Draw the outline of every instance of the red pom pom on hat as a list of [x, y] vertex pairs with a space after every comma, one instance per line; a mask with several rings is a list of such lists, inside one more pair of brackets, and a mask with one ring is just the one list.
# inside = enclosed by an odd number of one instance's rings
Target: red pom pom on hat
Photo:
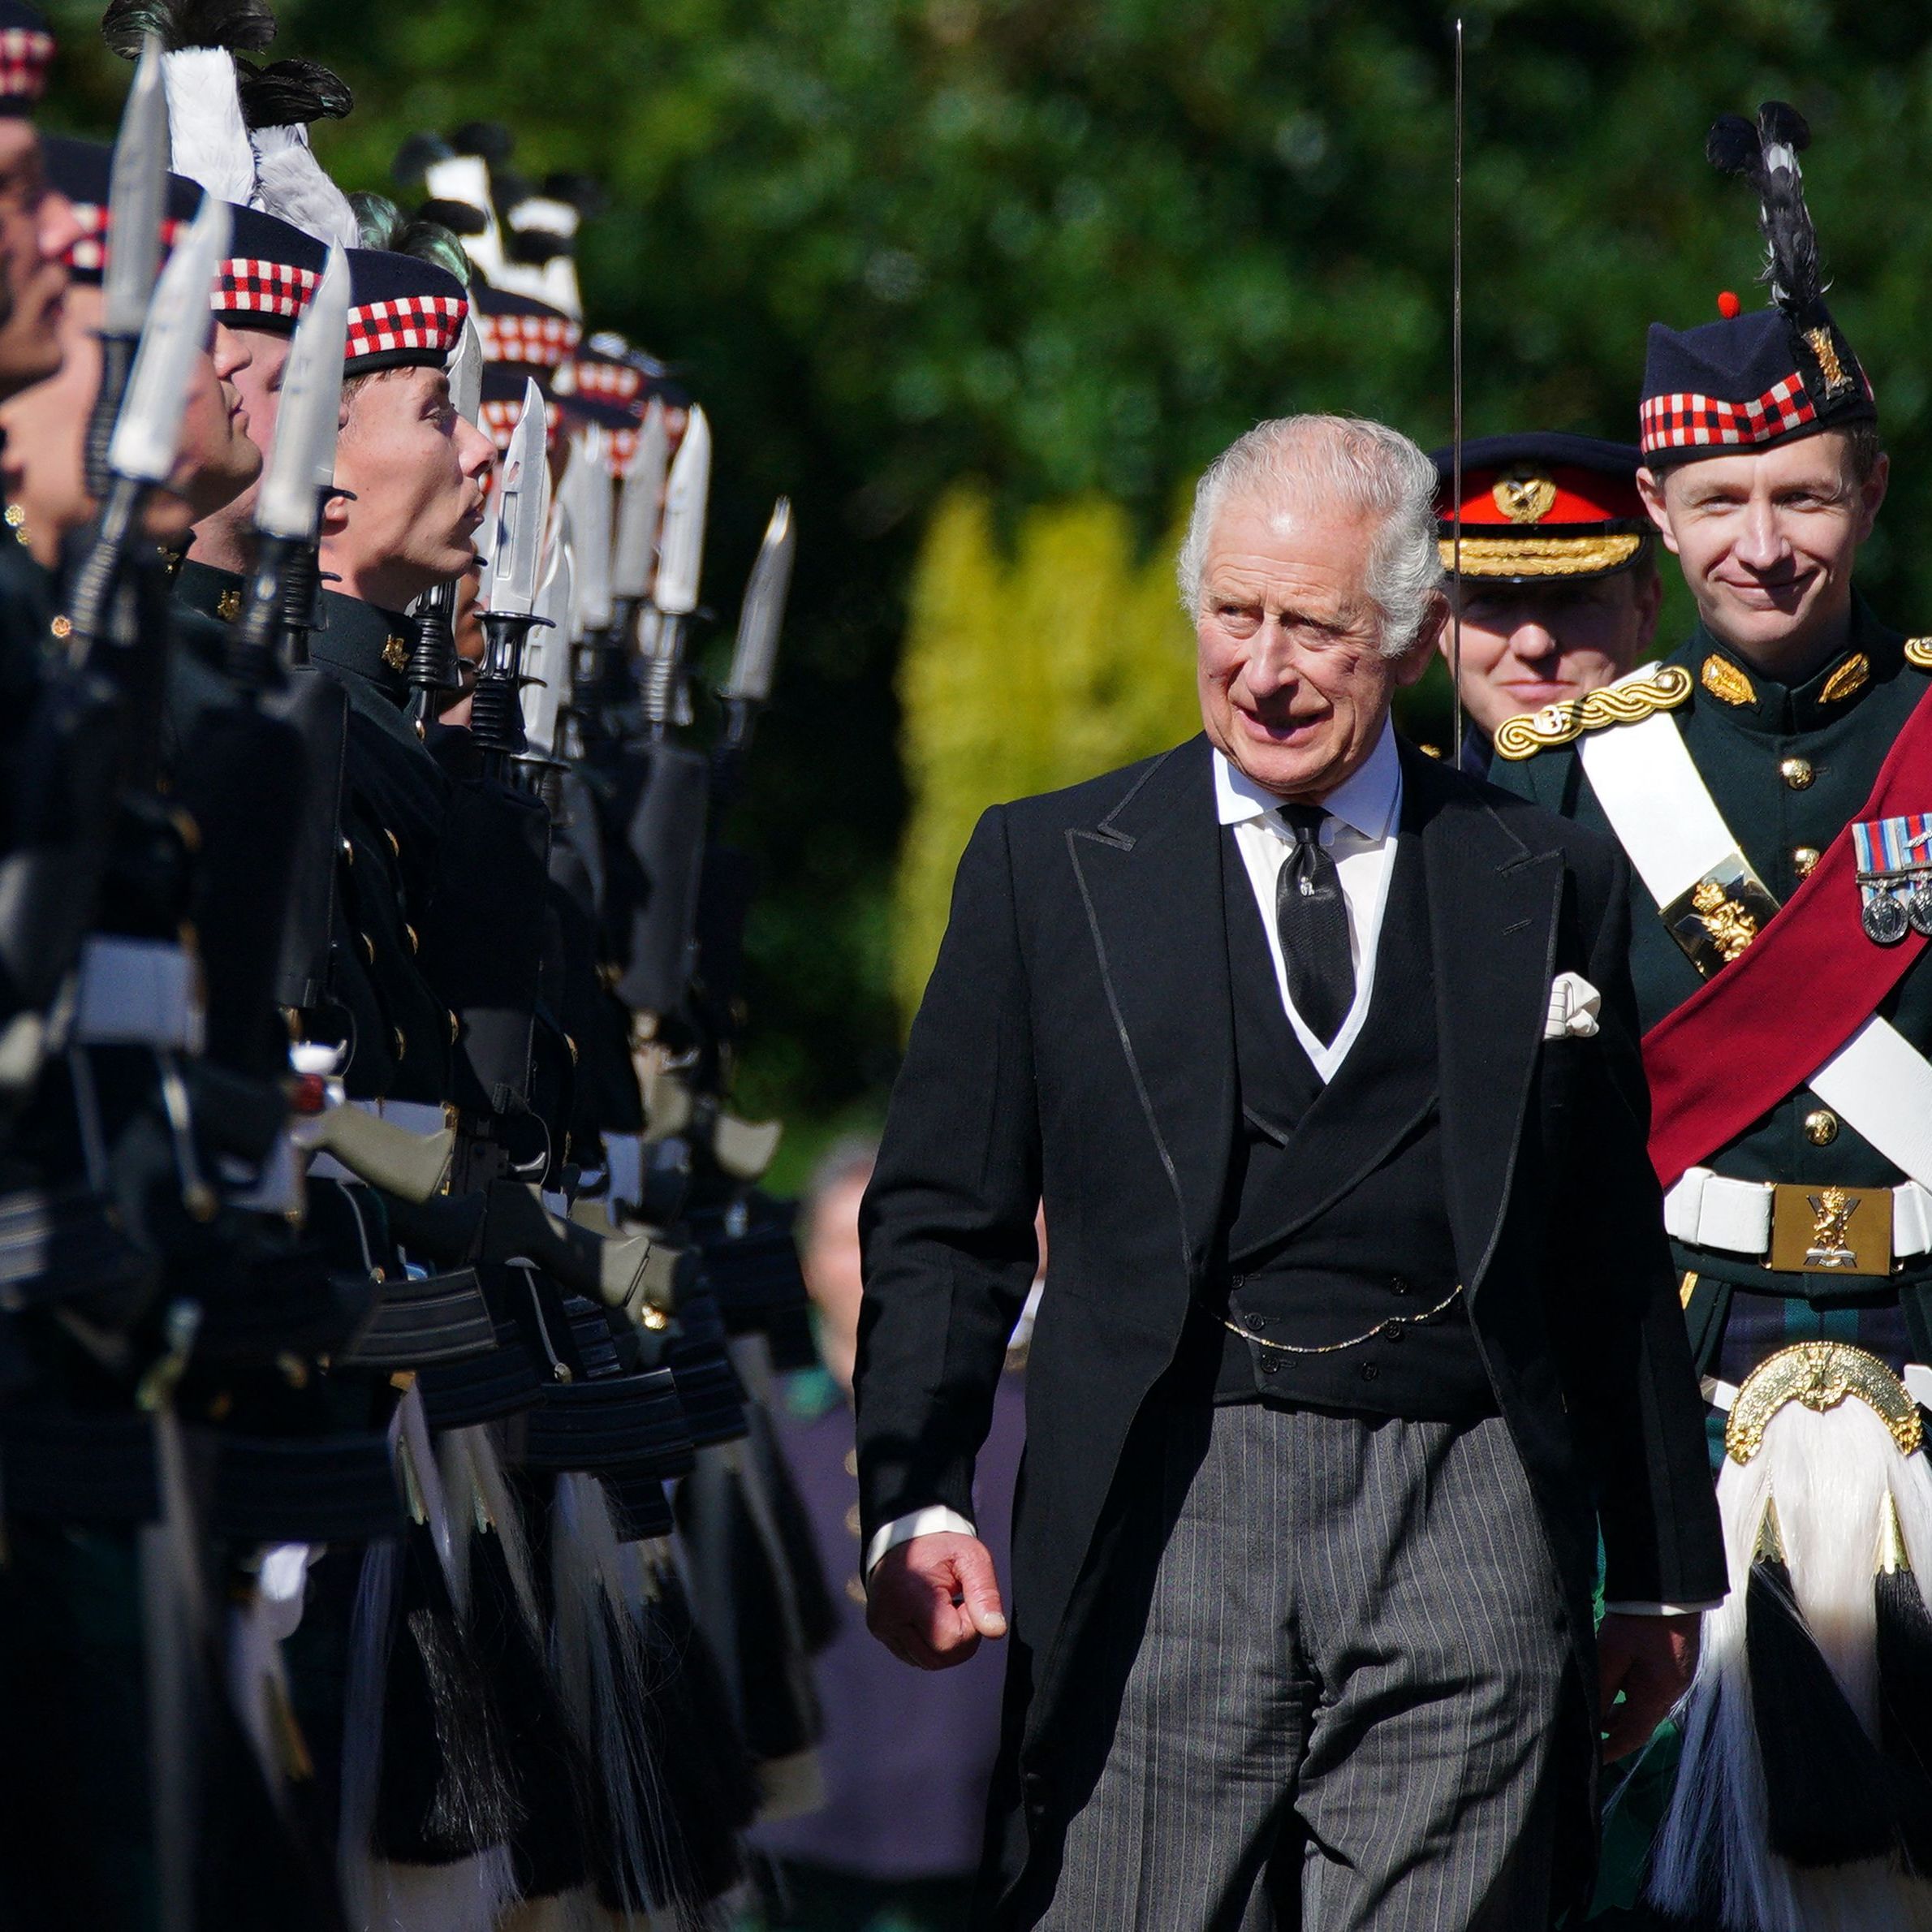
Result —
[[1726, 320], [1734, 319], [1740, 313], [1742, 305], [1740, 297], [1733, 291], [1727, 290], [1719, 293], [1717, 298], [1717, 305], [1720, 316]]

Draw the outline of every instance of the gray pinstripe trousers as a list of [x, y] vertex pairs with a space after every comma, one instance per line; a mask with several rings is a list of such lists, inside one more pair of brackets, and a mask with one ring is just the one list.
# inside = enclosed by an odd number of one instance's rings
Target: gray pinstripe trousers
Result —
[[1557, 1580], [1523, 1469], [1500, 1418], [1464, 1428], [1243, 1404], [1215, 1410], [1204, 1450], [1167, 1456], [1163, 1520], [1171, 1523], [1098, 1782], [1068, 1826], [1055, 1895], [1036, 1925], [1047, 1932], [1539, 1932], [1549, 1924], [1553, 1749], [1566, 1663]]

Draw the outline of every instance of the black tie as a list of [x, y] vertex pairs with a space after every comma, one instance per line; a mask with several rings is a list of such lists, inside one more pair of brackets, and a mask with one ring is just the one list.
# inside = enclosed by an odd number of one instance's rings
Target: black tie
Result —
[[1291, 998], [1303, 1022], [1323, 1044], [1330, 1044], [1354, 1002], [1355, 983], [1346, 903], [1334, 857], [1320, 843], [1320, 827], [1328, 814], [1319, 806], [1286, 803], [1280, 809], [1280, 817], [1296, 843], [1277, 874], [1276, 917]]

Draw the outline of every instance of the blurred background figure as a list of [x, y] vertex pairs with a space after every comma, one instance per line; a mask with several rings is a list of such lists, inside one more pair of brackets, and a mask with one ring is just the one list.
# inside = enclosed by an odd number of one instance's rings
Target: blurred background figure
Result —
[[[1477, 777], [1487, 775], [1495, 731], [1508, 718], [1578, 699], [1627, 675], [1650, 649], [1662, 597], [1651, 530], [1635, 484], [1639, 455], [1636, 446], [1563, 433], [1527, 432], [1469, 440], [1462, 451], [1462, 531], [1459, 558], [1455, 537], [1453, 448], [1435, 450], [1438, 541], [1460, 618], [1460, 687], [1464, 712], [1462, 768]], [[1438, 646], [1446, 664], [1455, 646], [1446, 627]]]
[[[763, 1901], [751, 1925], [783, 1932], [964, 1932], [981, 1846], [986, 1783], [997, 1749], [1003, 1651], [992, 1646], [955, 1670], [912, 1676], [865, 1629], [852, 1393], [861, 1292], [858, 1208], [876, 1156], [876, 1141], [856, 1137], [838, 1141], [821, 1158], [806, 1195], [800, 1226], [801, 1259], [813, 1300], [822, 1366], [783, 1378], [773, 1412], [781, 1446], [804, 1499], [840, 1617], [835, 1637], [815, 1662], [826, 1729], [820, 1751], [826, 1803], [816, 1812], [753, 1831]], [[1010, 1351], [978, 1472], [977, 1522], [1006, 1585], [1011, 1496], [1024, 1437], [1024, 1361], [1033, 1303]]]

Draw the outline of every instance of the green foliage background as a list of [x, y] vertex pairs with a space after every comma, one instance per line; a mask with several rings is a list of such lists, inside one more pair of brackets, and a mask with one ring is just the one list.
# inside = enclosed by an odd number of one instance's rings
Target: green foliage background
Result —
[[[744, 810], [773, 881], [751, 937], [758, 1037], [747, 1098], [827, 1124], [875, 1110], [896, 1046], [893, 900], [929, 925], [976, 772], [982, 800], [1066, 778], [1189, 728], [1185, 681], [1149, 660], [1135, 626], [1167, 593], [1155, 545], [1200, 464], [1259, 416], [1325, 406], [1379, 415], [1430, 444], [1448, 433], [1449, 36], [1443, 8], [1386, 0], [282, 0], [279, 54], [328, 60], [356, 87], [358, 112], [317, 143], [345, 186], [379, 185], [403, 135], [485, 115], [512, 123], [524, 170], [584, 169], [608, 184], [613, 211], [586, 231], [583, 267], [593, 314], [674, 358], [714, 412], [721, 459], [707, 589], [729, 618], [772, 495], [789, 489], [799, 507], [802, 552], [778, 697]], [[1896, 478], [1867, 581], [1887, 615], [1924, 626], [1932, 581], [1917, 537], [1932, 505], [1924, 291], [1932, 249], [1932, 18], [1913, 0], [1494, 0], [1468, 7], [1468, 432], [1531, 424], [1628, 435], [1647, 321], [1706, 319], [1721, 287], [1750, 293], [1756, 245], [1744, 195], [1700, 159], [1709, 121], [1774, 94], [1799, 103], [1817, 134], [1807, 175], [1844, 321], [1876, 382]], [[125, 75], [92, 39], [96, 7], [65, 5], [55, 121], [109, 125]], [[915, 826], [904, 869], [895, 874], [909, 791], [945, 770], [949, 804]], [[899, 669], [921, 541], [923, 649]], [[972, 666], [947, 662], [948, 626], [979, 645]], [[901, 695], [921, 722], [902, 746]]]

